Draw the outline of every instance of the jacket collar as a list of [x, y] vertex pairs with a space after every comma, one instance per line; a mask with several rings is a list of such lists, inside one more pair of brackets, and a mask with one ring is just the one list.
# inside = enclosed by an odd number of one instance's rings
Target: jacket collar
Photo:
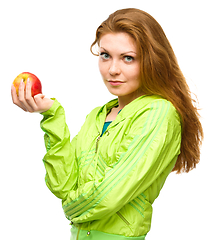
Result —
[[[142, 109], [143, 109], [145, 105], [152, 101], [153, 99], [157, 99], [162, 97], [155, 95], [144, 95], [137, 98], [125, 106], [121, 111], [113, 122], [112, 127], [117, 125], [120, 122], [125, 120], [125, 119], [130, 117], [130, 118], [136, 113]], [[99, 132], [102, 131], [103, 126], [108, 112], [114, 107], [118, 106], [118, 99], [113, 99], [103, 106], [102, 106], [98, 112], [96, 117], [96, 121], [97, 127]]]

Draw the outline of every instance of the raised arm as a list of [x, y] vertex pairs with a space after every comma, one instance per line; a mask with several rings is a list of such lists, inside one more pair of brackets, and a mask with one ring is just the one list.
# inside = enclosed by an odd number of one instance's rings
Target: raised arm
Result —
[[45, 144], [47, 152], [43, 160], [45, 165], [46, 171], [46, 183], [50, 190], [58, 197], [62, 199], [66, 197], [67, 193], [72, 189], [73, 189], [76, 183], [76, 176], [77, 169], [75, 160], [74, 156], [75, 154], [73, 150], [75, 145], [76, 138], [73, 139], [72, 143], [70, 143], [70, 134], [67, 126], [65, 122], [65, 116], [64, 111], [62, 107], [57, 101], [57, 100], [46, 98], [43, 94], [39, 94], [33, 97], [31, 95], [31, 82], [27, 80], [26, 89], [25, 88], [25, 84], [21, 81], [19, 88], [19, 92], [18, 97], [15, 88], [12, 84], [11, 90], [12, 102], [26, 112], [37, 112], [43, 114], [44, 117], [41, 123], [41, 127], [45, 133]]
[[41, 123], [41, 129], [45, 132], [44, 139], [47, 152], [43, 159], [46, 170], [46, 184], [51, 191], [56, 196], [61, 199], [65, 199], [70, 191], [76, 189], [76, 185], [78, 173], [77, 167], [76, 156], [76, 150], [75, 152], [76, 144], [76, 137], [73, 138], [72, 142], [70, 142], [70, 134], [65, 118], [65, 113], [63, 108], [59, 102], [55, 100], [53, 105], [48, 111], [41, 113], [44, 117]]

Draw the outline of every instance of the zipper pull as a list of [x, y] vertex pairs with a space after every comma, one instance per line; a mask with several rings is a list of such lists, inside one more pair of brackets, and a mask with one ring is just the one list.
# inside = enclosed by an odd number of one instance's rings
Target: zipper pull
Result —
[[101, 137], [100, 138], [100, 133], [99, 136], [97, 138], [96, 142], [96, 146], [95, 153], [97, 153], [98, 147], [98, 143]]
[[88, 229], [89, 229], [87, 233], [87, 237], [91, 234], [90, 230], [90, 226], [91, 222], [88, 222]]

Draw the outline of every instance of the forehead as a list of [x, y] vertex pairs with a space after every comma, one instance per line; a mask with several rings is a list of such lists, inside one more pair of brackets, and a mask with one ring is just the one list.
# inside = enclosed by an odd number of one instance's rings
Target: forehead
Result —
[[137, 46], [135, 41], [129, 34], [122, 32], [118, 33], [108, 33], [104, 35], [100, 38], [99, 45], [100, 48], [104, 48], [109, 51], [121, 52], [130, 51], [137, 51]]

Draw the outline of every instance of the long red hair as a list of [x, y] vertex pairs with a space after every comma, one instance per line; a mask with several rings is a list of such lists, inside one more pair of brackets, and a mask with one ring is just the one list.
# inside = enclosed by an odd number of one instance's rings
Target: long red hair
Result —
[[146, 94], [154, 94], [159, 95], [170, 101], [175, 107], [180, 114], [183, 128], [182, 133], [181, 152], [173, 169], [176, 173], [187, 172], [193, 169], [200, 160], [200, 148], [203, 137], [203, 130], [199, 118], [198, 110], [195, 104], [196, 102], [192, 99], [190, 90], [179, 66], [173, 50], [163, 30], [157, 21], [150, 14], [138, 9], [131, 8], [119, 10], [110, 15], [97, 29], [95, 41], [91, 44], [91, 52], [95, 55], [92, 49], [94, 45], [99, 44], [102, 35], [109, 33], [126, 32], [136, 41], [141, 60], [142, 91]]

